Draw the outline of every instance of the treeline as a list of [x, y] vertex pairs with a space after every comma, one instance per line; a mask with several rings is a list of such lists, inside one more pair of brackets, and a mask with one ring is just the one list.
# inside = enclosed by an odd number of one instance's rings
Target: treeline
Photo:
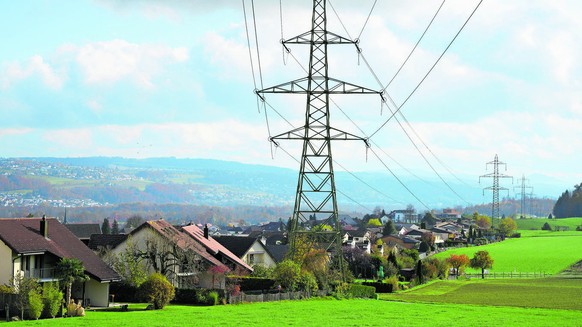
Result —
[[571, 193], [568, 189], [558, 198], [554, 206], [553, 213], [556, 218], [577, 217], [582, 216], [582, 182], [581, 184], [575, 185], [574, 189]]
[[0, 192], [4, 192], [18, 190], [32, 190], [47, 189], [51, 187], [50, 183], [38, 178], [33, 178], [17, 175], [0, 175]]
[[[546, 198], [540, 198], [534, 197], [532, 198], [527, 198], [524, 210], [525, 217], [526, 216], [548, 217], [554, 208], [555, 200]], [[515, 217], [519, 218], [522, 212], [521, 205], [521, 198], [505, 198], [500, 201], [500, 215], [508, 217]], [[470, 215], [475, 212], [486, 215], [491, 215], [491, 203], [483, 203], [485, 204], [474, 205], [461, 208], [455, 208], [465, 214]]]
[[[88, 207], [66, 208], [67, 223], [101, 223], [104, 218], [117, 219], [120, 223], [125, 221], [132, 216], [139, 215], [146, 220], [150, 220], [163, 218], [174, 223], [187, 223], [191, 221], [195, 223], [209, 223], [217, 225], [225, 225], [230, 222], [238, 222], [243, 220], [247, 223], [257, 223], [277, 220], [281, 218], [286, 221], [293, 211], [292, 207], [241, 206], [229, 207], [222, 207], [201, 205], [167, 204], [160, 205], [148, 203], [131, 203], [112, 206], [100, 207]], [[27, 207], [0, 207], [0, 217], [14, 218], [19, 217], [25, 217], [30, 214], [36, 217], [40, 217], [44, 214], [50, 217], [58, 217], [63, 221], [66, 209], [46, 206], [38, 206], [33, 208]]]

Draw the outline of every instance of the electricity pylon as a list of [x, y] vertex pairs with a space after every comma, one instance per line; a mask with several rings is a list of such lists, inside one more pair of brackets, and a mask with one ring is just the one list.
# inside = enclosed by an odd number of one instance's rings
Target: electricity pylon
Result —
[[[328, 45], [348, 44], [357, 45], [357, 42], [327, 30], [326, 0], [313, 0], [312, 29], [282, 42], [285, 47], [291, 44], [302, 44], [310, 46], [310, 55], [308, 73], [306, 77], [256, 91], [262, 101], [265, 93], [306, 94], [305, 124], [300, 127], [271, 137], [270, 140], [278, 147], [280, 140], [301, 140], [303, 143], [294, 209], [289, 231], [290, 257], [299, 261], [298, 245], [310, 248], [322, 248], [341, 256], [342, 237], [337, 204], [333, 165], [331, 141], [340, 140], [359, 140], [369, 146], [367, 139], [332, 127], [330, 120], [330, 95], [341, 94], [378, 94], [382, 96], [382, 91], [377, 91], [328, 77]], [[309, 226], [309, 220], [317, 220], [327, 228]]]
[[526, 189], [530, 189], [529, 195], [531, 199], [533, 191], [533, 186], [531, 186], [525, 185], [527, 184], [525, 183], [530, 181], [524, 177], [526, 176], [522, 175], [521, 181], [521, 185], [515, 186], [514, 187], [514, 192], [516, 188], [516, 187], [520, 188], [520, 192], [515, 194], [521, 196], [521, 200], [520, 205], [521, 213], [520, 218], [525, 218], [526, 206], [526, 197], [528, 194], [526, 193]]
[[501, 178], [512, 178], [512, 184], [513, 182], [513, 177], [499, 173], [499, 165], [504, 165], [507, 171], [507, 167], [506, 163], [499, 161], [496, 153], [494, 160], [490, 162], [486, 163], [486, 170], [489, 165], [493, 165], [493, 173], [486, 174], [479, 177], [479, 184], [482, 178], [493, 178], [493, 185], [483, 189], [483, 196], [486, 189], [487, 190], [491, 190], [493, 194], [492, 205], [492, 210], [491, 219], [499, 218], [499, 190], [505, 190], [510, 191], [504, 187], [500, 187], [499, 180]]

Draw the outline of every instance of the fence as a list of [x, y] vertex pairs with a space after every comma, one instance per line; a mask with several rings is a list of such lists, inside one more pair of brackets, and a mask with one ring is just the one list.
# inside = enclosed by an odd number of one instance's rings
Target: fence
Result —
[[246, 294], [243, 292], [235, 296], [231, 295], [228, 298], [228, 303], [233, 304], [247, 302], [268, 302], [286, 300], [295, 300], [300, 299], [309, 298], [313, 296], [324, 296], [328, 294], [324, 291], [310, 292], [302, 292], [298, 291], [296, 292], [284, 292], [272, 293], [250, 294]]
[[[539, 278], [548, 277], [552, 275], [548, 273], [542, 272], [491, 272], [484, 275], [485, 279], [491, 279], [514, 278]], [[465, 274], [464, 276], [468, 278], [482, 278], [482, 274]]]

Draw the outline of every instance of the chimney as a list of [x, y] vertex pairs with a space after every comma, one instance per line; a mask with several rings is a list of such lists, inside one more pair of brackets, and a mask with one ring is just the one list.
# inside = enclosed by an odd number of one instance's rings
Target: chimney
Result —
[[209, 237], [209, 231], [206, 223], [204, 226], [203, 232], [204, 230], [204, 238], [208, 239]]
[[40, 222], [40, 234], [46, 238], [48, 239], [48, 222], [45, 215], [44, 214]]

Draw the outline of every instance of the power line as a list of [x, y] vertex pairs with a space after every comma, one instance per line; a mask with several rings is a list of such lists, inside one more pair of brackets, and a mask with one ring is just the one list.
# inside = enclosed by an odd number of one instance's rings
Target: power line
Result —
[[376, 130], [370, 135], [370, 139], [375, 135], [393, 118], [396, 113], [398, 113], [422, 84], [440, 61], [444, 55], [448, 50], [459, 35], [470, 20], [481, 4], [484, 0], [480, 0], [479, 2], [465, 22], [441, 54], [429, 70], [421, 80], [407, 97], [401, 105], [397, 107], [396, 111], [392, 113], [392, 115]]
[[366, 27], [369, 20], [377, 3], [377, 0], [375, 0], [369, 13], [361, 30], [357, 38], [358, 41], [360, 39], [362, 34], [364, 31], [365, 27]]

